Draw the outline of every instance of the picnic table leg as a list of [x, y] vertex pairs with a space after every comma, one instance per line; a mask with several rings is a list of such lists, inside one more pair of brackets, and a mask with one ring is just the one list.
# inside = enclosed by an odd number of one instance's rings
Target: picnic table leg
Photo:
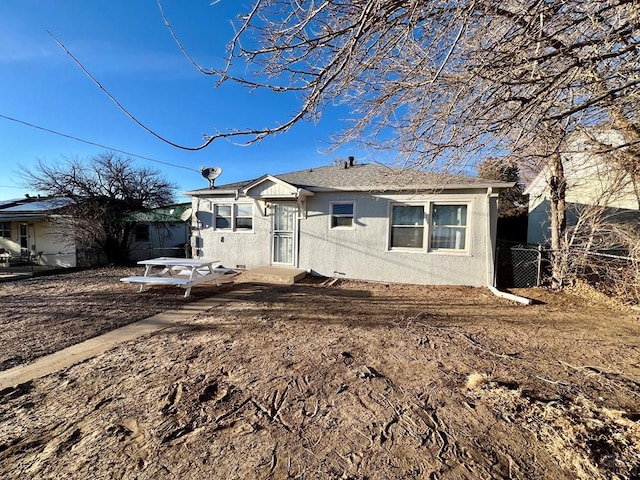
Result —
[[[150, 276], [152, 269], [152, 265], [146, 265], [144, 275], [146, 277]], [[142, 283], [139, 290], [139, 293], [141, 293], [149, 289], [148, 284], [146, 283]]]
[[209, 271], [213, 278], [215, 282], [216, 286], [220, 286], [220, 282], [219, 277], [220, 275], [214, 272], [212, 264], [211, 263], [208, 267]]
[[[197, 268], [195, 267], [190, 267], [190, 272], [189, 279], [192, 280], [193, 280], [194, 276], [197, 272]], [[192, 285], [190, 283], [185, 290], [184, 298], [187, 298], [190, 294]]]

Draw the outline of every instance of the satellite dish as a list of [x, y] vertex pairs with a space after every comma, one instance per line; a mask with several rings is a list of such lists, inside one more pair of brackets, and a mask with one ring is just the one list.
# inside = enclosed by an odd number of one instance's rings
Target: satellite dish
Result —
[[210, 188], [214, 188], [214, 183], [215, 179], [219, 177], [222, 172], [222, 168], [218, 167], [210, 167], [206, 168], [201, 166], [201, 173], [204, 178], [208, 179]]
[[192, 214], [192, 208], [187, 208], [180, 216], [181, 221], [185, 221], [185, 222], [189, 220]]

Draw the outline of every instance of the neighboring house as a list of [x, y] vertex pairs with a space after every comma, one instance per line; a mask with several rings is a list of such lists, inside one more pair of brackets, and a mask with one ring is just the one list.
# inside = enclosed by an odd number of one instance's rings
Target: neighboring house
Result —
[[132, 242], [129, 251], [129, 257], [133, 262], [161, 256], [178, 257], [185, 257], [187, 253], [186, 249], [189, 244], [189, 233], [190, 203], [181, 203], [156, 208], [130, 214], [126, 219], [135, 223]]
[[461, 179], [367, 164], [350, 164], [343, 166], [327, 166], [278, 175], [265, 175], [255, 180], [190, 191], [193, 206], [192, 243], [194, 257], [217, 259], [227, 268], [252, 268], [266, 266], [299, 268], [321, 276], [421, 284], [494, 285], [494, 262], [498, 192], [514, 185], [510, 183], [466, 177]]
[[[572, 137], [562, 158], [566, 187], [567, 225], [575, 225], [578, 218], [590, 207], [605, 207], [609, 220], [624, 222], [638, 218], [640, 207], [639, 185], [636, 180], [619, 166], [613, 157], [616, 152], [601, 153], [608, 150], [607, 146], [621, 145], [624, 139], [615, 132], [595, 132], [596, 138], [590, 138], [583, 134], [577, 134]], [[550, 208], [551, 194], [549, 186], [552, 172], [546, 167], [538, 174], [524, 192], [529, 195], [529, 209], [527, 242], [531, 244], [550, 244]]]
[[68, 202], [64, 199], [49, 197], [31, 197], [27, 196], [23, 198], [0, 201], [0, 259], [5, 266], [13, 262], [31, 262], [41, 265], [61, 267], [75, 267], [77, 262], [76, 247], [73, 234], [69, 235], [62, 235], [60, 231], [56, 229], [56, 217], [60, 217], [60, 211]]

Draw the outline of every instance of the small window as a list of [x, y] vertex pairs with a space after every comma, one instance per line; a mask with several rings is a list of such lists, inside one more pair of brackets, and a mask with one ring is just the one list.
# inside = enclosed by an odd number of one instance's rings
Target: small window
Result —
[[148, 242], [149, 240], [149, 225], [147, 224], [136, 224], [135, 229], [135, 241], [138, 242]]
[[11, 223], [9, 222], [0, 222], [0, 238], [11, 238]]
[[467, 228], [467, 205], [458, 205], [432, 204], [430, 225], [431, 229], [430, 238], [430, 248], [433, 250], [445, 249], [443, 250], [466, 250]]
[[353, 227], [354, 215], [354, 202], [348, 203], [331, 203], [331, 228], [349, 228]]
[[234, 204], [235, 212], [235, 230], [252, 230], [253, 209], [251, 204]]
[[423, 248], [424, 240], [424, 205], [393, 205], [391, 215], [391, 248]]
[[232, 209], [232, 205], [216, 205], [215, 210], [216, 210], [215, 217], [215, 229], [230, 229], [232, 226], [232, 215], [231, 217]]
[[245, 231], [249, 231], [253, 229], [253, 208], [252, 204], [230, 204], [228, 205], [215, 205], [215, 229], [224, 230]]

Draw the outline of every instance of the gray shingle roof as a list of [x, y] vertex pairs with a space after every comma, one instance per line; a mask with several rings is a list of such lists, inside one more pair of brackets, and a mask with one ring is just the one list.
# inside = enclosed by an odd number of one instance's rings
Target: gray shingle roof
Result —
[[[355, 191], [372, 189], [389, 191], [398, 190], [434, 189], [443, 188], [467, 188], [493, 186], [497, 188], [506, 188], [512, 185], [507, 183], [464, 176], [455, 176], [404, 169], [395, 168], [383, 165], [369, 164], [357, 164], [347, 168], [340, 166], [328, 166], [316, 167], [272, 176], [298, 187], [314, 191], [326, 189], [347, 190]], [[219, 191], [239, 190], [258, 181], [260, 178], [246, 181], [220, 185], [215, 187]], [[197, 191], [210, 191], [205, 188]]]

